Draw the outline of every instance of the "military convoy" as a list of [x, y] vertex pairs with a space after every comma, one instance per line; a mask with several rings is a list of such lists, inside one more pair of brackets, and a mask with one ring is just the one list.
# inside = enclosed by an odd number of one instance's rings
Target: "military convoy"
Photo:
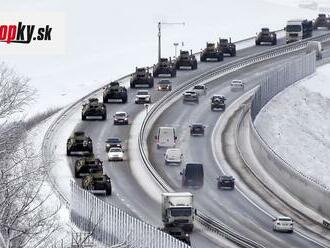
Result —
[[136, 69], [135, 74], [134, 72], [130, 81], [130, 88], [136, 88], [136, 86], [143, 86], [148, 85], [149, 88], [153, 88], [154, 84], [154, 79], [150, 72], [149, 73], [149, 68], [145, 68], [145, 67], [140, 68], [136, 67]]
[[261, 45], [263, 43], [268, 43], [272, 45], [276, 45], [277, 43], [277, 36], [275, 32], [270, 32], [269, 28], [262, 28], [261, 30], [256, 37], [255, 42], [256, 45]]
[[170, 59], [164, 58], [160, 58], [160, 59], [157, 64], [156, 63], [153, 67], [153, 75], [154, 77], [158, 77], [161, 75], [170, 75], [170, 77], [176, 77], [176, 70], [175, 65], [172, 61], [170, 57]]
[[88, 175], [92, 173], [98, 173], [103, 174], [103, 163], [100, 159], [93, 157], [95, 156], [89, 156], [91, 157], [86, 157], [79, 159], [75, 162], [74, 173], [75, 177], [77, 178], [81, 178]]
[[121, 86], [119, 82], [115, 81], [116, 82], [111, 82], [104, 88], [103, 93], [103, 103], [108, 103], [110, 99], [110, 101], [116, 101], [121, 100], [122, 103], [126, 103], [127, 101], [127, 89], [123, 86]]
[[223, 54], [221, 50], [217, 47], [215, 43], [211, 43], [207, 42], [206, 45], [206, 47], [202, 52], [200, 56], [200, 61], [203, 62], [207, 61], [207, 59], [216, 59], [218, 61], [223, 61]]
[[218, 50], [222, 52], [223, 54], [227, 54], [232, 57], [236, 56], [236, 46], [235, 44], [231, 42], [231, 37], [228, 42], [228, 39], [221, 39], [220, 37], [218, 45]]
[[111, 180], [109, 176], [101, 174], [102, 173], [91, 173], [83, 178], [82, 183], [82, 188], [89, 191], [94, 194], [100, 194], [111, 195], [112, 193], [112, 191]]
[[68, 138], [67, 143], [66, 149], [67, 151], [67, 155], [70, 156], [72, 152], [76, 152], [83, 153], [93, 154], [93, 148], [92, 139], [88, 136], [86, 136], [84, 132], [78, 131], [76, 131]]
[[101, 117], [103, 121], [107, 119], [107, 112], [106, 107], [103, 103], [99, 102], [97, 98], [90, 98], [88, 101], [88, 103], [83, 104], [82, 111], [82, 120], [86, 120], [88, 116], [89, 117]]
[[195, 55], [192, 54], [192, 51], [184, 51], [180, 50], [180, 54], [177, 58], [175, 62], [175, 66], [176, 70], [180, 70], [181, 67], [191, 67], [192, 71], [193, 70], [197, 69], [197, 60], [195, 56]]

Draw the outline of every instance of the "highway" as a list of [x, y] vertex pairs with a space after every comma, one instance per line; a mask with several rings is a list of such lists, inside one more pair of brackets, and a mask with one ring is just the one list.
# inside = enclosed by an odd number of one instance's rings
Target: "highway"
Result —
[[[278, 234], [272, 232], [272, 221], [236, 191], [219, 191], [216, 187], [216, 178], [220, 172], [212, 156], [210, 139], [212, 128], [219, 116], [217, 112], [210, 112], [209, 98], [214, 92], [226, 95], [228, 105], [242, 94], [240, 93], [230, 93], [227, 83], [233, 78], [243, 78], [248, 81], [247, 88], [254, 87], [253, 78], [262, 70], [259, 64], [231, 74], [209, 85], [208, 96], [201, 97], [199, 105], [187, 105], [180, 102], [170, 107], [159, 119], [155, 127], [155, 131], [158, 126], [177, 126], [179, 145], [183, 150], [186, 161], [203, 161], [205, 171], [205, 182], [202, 189], [195, 191], [197, 207], [206, 211], [211, 215], [221, 220], [235, 230], [252, 239], [257, 240], [269, 247], [317, 247], [315, 244], [295, 234]], [[122, 162], [108, 162], [105, 150], [105, 140], [109, 137], [119, 137], [128, 143], [130, 126], [114, 126], [111, 117], [117, 111], [125, 111], [129, 113], [130, 123], [140, 111], [144, 110], [144, 106], [134, 104], [134, 100], [137, 89], [128, 89], [129, 96], [127, 104], [107, 104], [108, 121], [82, 121], [76, 126], [75, 130], [83, 131], [92, 138], [94, 145], [94, 152], [104, 163], [104, 171], [111, 177], [113, 186], [113, 196], [100, 198], [127, 211], [133, 215], [156, 226], [161, 226], [160, 206], [149, 197], [135, 180], [130, 170], [129, 163], [134, 164], [129, 158]], [[231, 58], [225, 58], [224, 62], [217, 62], [199, 63], [196, 71], [178, 71], [177, 77], [173, 79], [173, 87], [198, 75], [228, 62], [272, 48], [268, 46], [258, 46], [237, 51], [237, 57]], [[157, 150], [150, 138], [150, 159], [161, 174], [172, 187], [182, 192], [181, 179], [179, 173], [182, 167], [165, 167], [163, 160], [164, 150]], [[206, 124], [206, 136], [199, 138], [190, 138], [188, 131], [188, 125], [193, 122], [201, 122]], [[192, 241], [195, 247], [219, 247], [219, 245], [195, 232], [192, 236]], [[154, 102], [161, 98], [165, 93], [150, 89], [152, 100]], [[72, 171], [76, 157], [68, 157], [68, 161]], [[265, 68], [273, 66], [274, 59], [261, 65]], [[282, 63], [286, 57], [276, 58], [277, 63]], [[285, 40], [280, 40], [277, 44], [282, 45]], [[128, 149], [137, 149], [137, 147], [131, 147]], [[65, 156], [65, 150], [62, 155]]]

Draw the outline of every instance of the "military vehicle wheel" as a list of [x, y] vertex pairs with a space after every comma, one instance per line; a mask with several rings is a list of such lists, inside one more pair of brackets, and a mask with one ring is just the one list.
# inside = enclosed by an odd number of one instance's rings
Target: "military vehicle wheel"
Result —
[[111, 195], [112, 193], [112, 189], [111, 185], [106, 185], [106, 195]]
[[106, 120], [107, 118], [107, 114], [106, 113], [102, 116], [102, 120]]
[[180, 65], [181, 64], [177, 63], [176, 62], [175, 67], [178, 71], [180, 69]]
[[205, 62], [206, 60], [207, 59], [203, 56], [201, 56], [200, 59], [200, 61]]
[[260, 45], [260, 42], [258, 41], [255, 42], [256, 45]]
[[82, 116], [82, 120], [86, 120], [86, 117], [83, 113]]
[[67, 150], [67, 156], [70, 156], [71, 155], [71, 151], [68, 149]]
[[232, 52], [231, 54], [231, 58], [232, 57], [236, 56], [236, 52]]
[[108, 103], [108, 99], [104, 97], [103, 98], [103, 103]]
[[219, 56], [218, 55], [217, 61], [222, 61], [222, 58]]
[[272, 45], [277, 45], [277, 41], [276, 40], [272, 42]]
[[122, 98], [122, 102], [125, 103], [127, 102], [127, 96], [126, 96]]

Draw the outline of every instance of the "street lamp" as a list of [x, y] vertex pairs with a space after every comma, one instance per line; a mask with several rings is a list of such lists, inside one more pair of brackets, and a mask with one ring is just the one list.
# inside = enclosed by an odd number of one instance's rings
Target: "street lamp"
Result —
[[161, 26], [164, 25], [185, 25], [185, 23], [183, 22], [175, 22], [171, 23], [163, 22], [158, 22], [158, 61], [160, 61], [161, 55]]
[[179, 43], [173, 43], [173, 44], [175, 48], [175, 59], [177, 56], [177, 45], [178, 47]]

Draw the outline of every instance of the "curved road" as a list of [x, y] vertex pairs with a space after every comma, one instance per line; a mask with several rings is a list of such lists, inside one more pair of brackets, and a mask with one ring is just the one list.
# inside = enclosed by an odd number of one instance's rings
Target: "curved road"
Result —
[[[260, 239], [264, 242], [274, 244], [280, 244], [284, 247], [288, 247], [288, 244], [295, 244], [289, 247], [312, 247], [314, 246], [296, 235], [290, 235], [289, 242], [283, 239], [284, 235], [275, 235], [268, 231], [271, 226], [270, 221], [236, 192], [222, 192], [212, 189], [215, 185], [215, 177], [218, 173], [213, 158], [207, 155], [207, 151], [211, 151], [210, 146], [210, 139], [212, 125], [218, 117], [217, 113], [202, 115], [209, 112], [209, 102], [202, 103], [208, 100], [210, 94], [202, 100], [198, 106], [184, 106], [180, 103], [175, 111], [176, 115], [170, 111], [166, 111], [163, 125], [176, 125], [184, 127], [191, 121], [201, 121], [207, 117], [208, 124], [206, 137], [197, 140], [191, 140], [186, 130], [179, 131], [180, 142], [183, 146], [185, 157], [193, 160], [199, 158], [200, 148], [199, 144], [203, 144], [203, 162], [209, 165], [210, 170], [206, 171], [206, 178], [209, 182], [204, 185], [204, 189], [211, 189], [205, 194], [199, 194], [202, 198], [197, 200], [198, 207], [208, 210], [212, 214], [227, 223], [236, 230], [242, 230], [250, 237], [254, 239]], [[124, 209], [133, 215], [157, 226], [161, 226], [160, 206], [149, 197], [135, 180], [130, 170], [129, 163], [135, 163], [127, 158], [122, 162], [107, 162], [104, 143], [107, 138], [115, 136], [119, 137], [124, 141], [128, 141], [130, 126], [114, 126], [111, 118], [115, 111], [125, 111], [129, 113], [131, 121], [140, 111], [144, 109], [143, 105], [134, 105], [134, 100], [137, 89], [128, 89], [129, 96], [127, 104], [107, 104], [108, 120], [104, 122], [100, 121], [81, 121], [74, 129], [84, 131], [93, 139], [94, 147], [94, 152], [96, 156], [103, 160], [105, 172], [112, 178], [113, 188], [113, 195], [109, 197], [101, 197], [105, 200]], [[237, 58], [225, 58], [224, 62], [199, 63], [196, 71], [178, 71], [177, 76], [173, 81], [173, 87], [195, 76], [228, 62], [272, 48], [268, 46], [246, 48], [237, 52]], [[162, 173], [168, 176], [168, 181], [179, 189], [180, 178], [178, 174], [178, 168], [171, 168], [164, 170], [160, 151], [155, 151], [155, 163]], [[207, 240], [196, 232], [192, 236], [192, 240], [197, 247], [220, 247], [214, 242]], [[159, 92], [150, 88], [153, 102], [161, 98], [165, 92]], [[220, 86], [219, 91], [228, 96], [228, 87]], [[72, 171], [76, 158], [71, 156], [68, 160]], [[227, 104], [240, 95], [239, 93], [229, 96]], [[285, 42], [281, 40], [277, 43], [281, 45]], [[137, 147], [131, 147], [128, 149], [137, 149]], [[193, 119], [198, 117], [203, 119]]]

